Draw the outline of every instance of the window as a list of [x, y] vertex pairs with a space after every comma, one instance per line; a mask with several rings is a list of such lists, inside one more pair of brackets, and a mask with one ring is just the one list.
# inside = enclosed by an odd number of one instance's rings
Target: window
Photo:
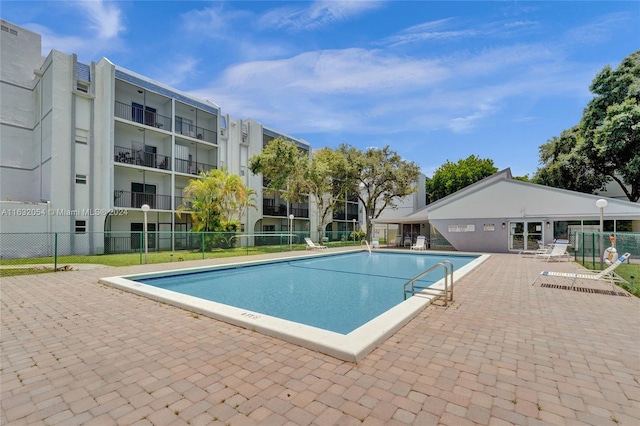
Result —
[[78, 234], [82, 234], [86, 233], [87, 228], [86, 221], [87, 220], [76, 220], [75, 223], [75, 233]]
[[87, 182], [87, 176], [82, 174], [76, 174], [75, 177], [76, 184], [86, 184]]

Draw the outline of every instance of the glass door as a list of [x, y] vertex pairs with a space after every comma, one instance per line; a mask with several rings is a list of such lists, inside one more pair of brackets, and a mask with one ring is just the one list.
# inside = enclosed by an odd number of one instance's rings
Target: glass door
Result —
[[542, 239], [543, 222], [537, 221], [528, 222], [527, 220], [522, 222], [509, 222], [509, 250], [519, 251], [524, 250], [535, 250], [539, 248], [538, 241]]

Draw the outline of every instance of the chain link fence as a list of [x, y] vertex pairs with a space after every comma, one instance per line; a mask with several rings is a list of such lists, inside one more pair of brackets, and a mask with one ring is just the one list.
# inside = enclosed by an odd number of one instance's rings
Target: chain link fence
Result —
[[[58, 270], [69, 264], [88, 264], [92, 263], [113, 266], [201, 259], [306, 249], [305, 237], [309, 237], [309, 232], [267, 232], [250, 234], [231, 232], [171, 232], [149, 231], [145, 242], [144, 232], [136, 231], [111, 231], [101, 232], [65, 233], [61, 232], [43, 233], [0, 233], [0, 267], [5, 270], [13, 267], [24, 268], [28, 267]], [[332, 233], [328, 244], [333, 247], [355, 245], [359, 245], [360, 241], [350, 238], [350, 232]]]

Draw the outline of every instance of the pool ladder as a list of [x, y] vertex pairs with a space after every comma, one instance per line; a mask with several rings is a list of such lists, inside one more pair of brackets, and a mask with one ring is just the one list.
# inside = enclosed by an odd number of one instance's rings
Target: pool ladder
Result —
[[444, 272], [444, 291], [440, 290], [435, 290], [429, 289], [429, 291], [436, 291], [440, 295], [444, 294], [444, 303], [446, 307], [449, 301], [453, 301], [454, 266], [450, 261], [446, 260], [434, 265], [413, 278], [404, 284], [404, 299], [407, 300], [408, 286], [410, 286], [411, 296], [415, 295], [415, 282], [425, 275], [439, 268], [443, 268]]

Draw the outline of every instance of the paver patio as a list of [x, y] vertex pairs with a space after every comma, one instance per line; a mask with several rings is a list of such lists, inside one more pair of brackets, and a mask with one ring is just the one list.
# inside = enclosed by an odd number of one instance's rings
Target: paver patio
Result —
[[238, 261], [229, 259], [68, 272], [3, 278], [1, 284], [1, 424], [173, 425], [394, 425], [485, 425], [640, 425], [640, 299], [530, 286], [540, 270], [574, 271], [578, 266], [571, 262], [542, 263], [515, 255], [497, 254], [455, 284], [455, 303], [447, 308], [439, 304], [430, 306], [358, 364], [348, 363], [304, 348], [99, 284], [98, 278], [112, 275]]

